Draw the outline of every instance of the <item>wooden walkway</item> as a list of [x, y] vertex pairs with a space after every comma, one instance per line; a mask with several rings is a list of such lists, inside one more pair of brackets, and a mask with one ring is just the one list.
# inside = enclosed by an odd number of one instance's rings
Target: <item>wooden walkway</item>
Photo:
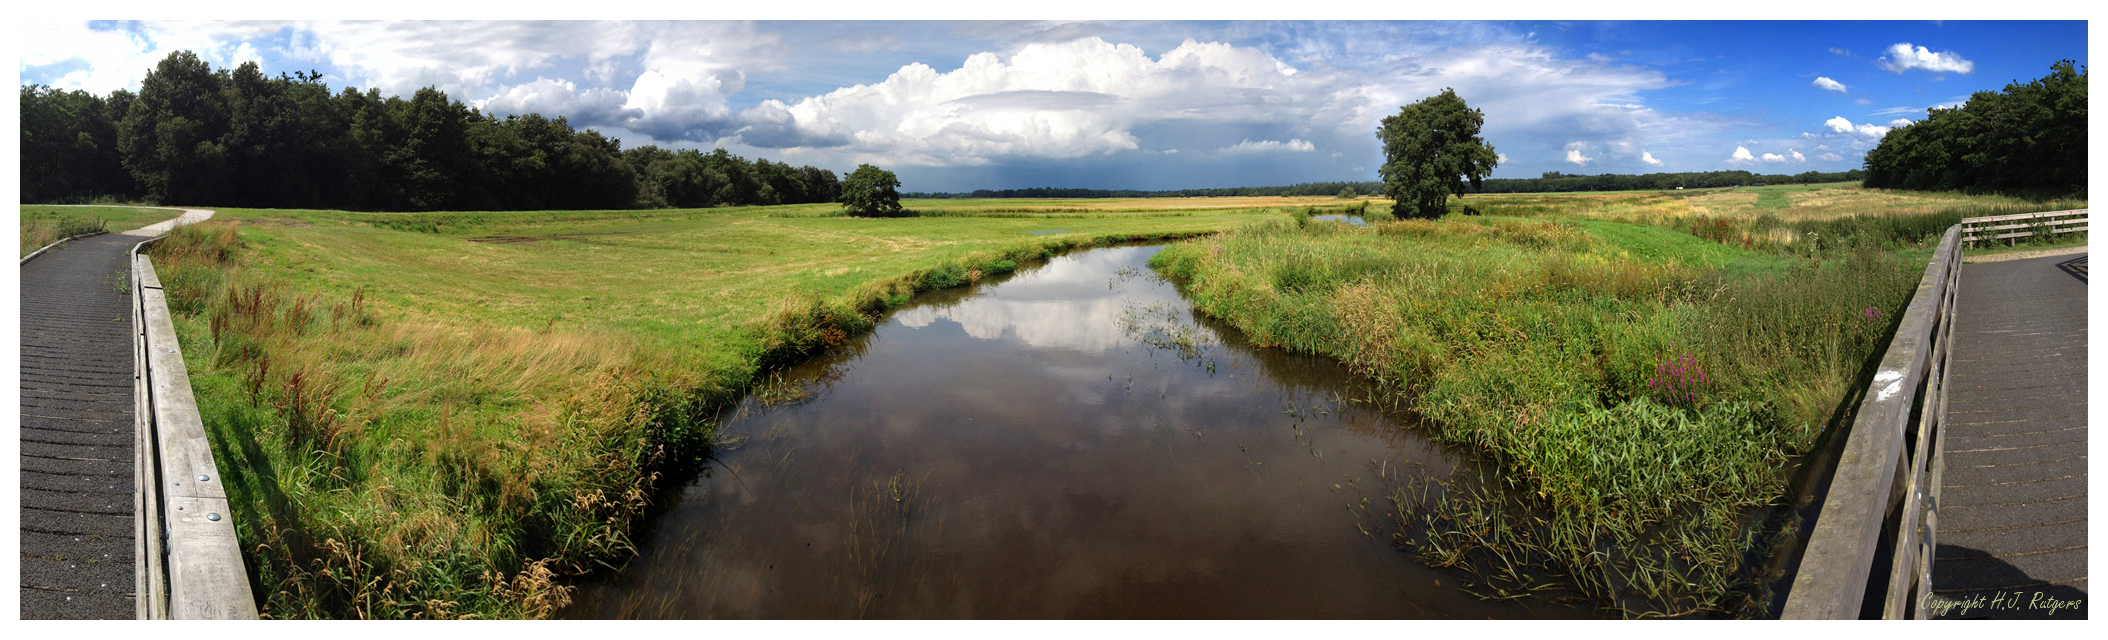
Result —
[[21, 550], [20, 615], [26, 619], [136, 619], [134, 436], [135, 396], [131, 303], [120, 276], [127, 267], [127, 251], [143, 238], [122, 233], [75, 239], [21, 266], [21, 355], [20, 370]]
[[2084, 619], [2085, 604], [2051, 613], [2042, 607], [2052, 600], [2083, 603], [2087, 598], [2087, 371], [2086, 254], [1967, 265], [1962, 269], [1949, 385], [1944, 472], [1933, 575], [1933, 593], [1942, 599], [1976, 602], [1981, 606], [1950, 609], [1945, 618]]

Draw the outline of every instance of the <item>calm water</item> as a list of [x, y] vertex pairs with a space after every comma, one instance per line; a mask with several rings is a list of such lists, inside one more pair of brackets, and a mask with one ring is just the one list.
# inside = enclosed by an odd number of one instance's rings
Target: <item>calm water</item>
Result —
[[1161, 247], [1120, 247], [1071, 254], [1003, 280], [925, 296], [849, 347], [788, 371], [770, 391], [745, 401], [722, 429], [729, 440], [709, 473], [681, 491], [622, 574], [582, 586], [565, 615], [584, 618], [813, 617], [840, 618], [1198, 617], [1217, 618], [1529, 618], [1586, 616], [1584, 612], [1546, 603], [1487, 603], [1456, 589], [1453, 578], [1392, 549], [1374, 517], [1384, 512], [1383, 484], [1401, 471], [1444, 473], [1458, 463], [1442, 450], [1379, 412], [1349, 401], [1359, 390], [1334, 363], [1246, 346], [1233, 331], [1197, 320], [1172, 287], [1150, 275], [1145, 261]]

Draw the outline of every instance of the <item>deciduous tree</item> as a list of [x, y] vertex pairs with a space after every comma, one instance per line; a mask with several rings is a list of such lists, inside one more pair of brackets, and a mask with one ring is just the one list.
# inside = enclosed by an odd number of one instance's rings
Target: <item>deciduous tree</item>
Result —
[[1399, 217], [1437, 218], [1444, 214], [1448, 195], [1463, 195], [1466, 179], [1476, 191], [1498, 161], [1497, 153], [1478, 135], [1484, 119], [1481, 111], [1471, 108], [1449, 88], [1441, 93], [1403, 107], [1397, 115], [1384, 118], [1377, 134], [1384, 147], [1386, 163], [1380, 169], [1386, 196], [1394, 199], [1393, 213]]
[[902, 211], [897, 190], [900, 183], [894, 173], [868, 164], [862, 164], [843, 181], [841, 201], [848, 212], [856, 216], [898, 216]]

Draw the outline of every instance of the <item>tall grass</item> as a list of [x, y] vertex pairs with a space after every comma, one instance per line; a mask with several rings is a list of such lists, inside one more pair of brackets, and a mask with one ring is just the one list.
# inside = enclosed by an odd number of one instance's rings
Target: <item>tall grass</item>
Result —
[[[1193, 232], [1158, 232], [1024, 240], [869, 282], [834, 297], [782, 292], [740, 330], [750, 343], [676, 342], [605, 328], [532, 328], [378, 312], [362, 287], [342, 296], [317, 292], [269, 266], [232, 221], [183, 226], [150, 250], [168, 294], [199, 404], [224, 475], [261, 614], [281, 618], [543, 618], [567, 604], [571, 577], [619, 566], [633, 556], [634, 529], [646, 523], [659, 490], [693, 472], [710, 451], [716, 413], [775, 368], [844, 344], [890, 307], [904, 304], [918, 291], [962, 285], [1071, 248], [1097, 243], [1183, 237]], [[737, 350], [726, 368], [717, 350]]]
[[[1364, 229], [1338, 225], [1267, 224], [1165, 249], [1151, 264], [1180, 283], [1199, 310], [1230, 322], [1258, 343], [1331, 356], [1396, 392], [1393, 403], [1436, 424], [1435, 436], [1483, 452], [1500, 479], [1461, 486], [1423, 502], [1400, 497], [1401, 536], [1435, 564], [1475, 566], [1482, 595], [1505, 598], [1543, 587], [1546, 575], [1604, 607], [1631, 615], [1677, 615], [1747, 611], [1758, 579], [1744, 557], [1760, 536], [1740, 522], [1744, 512], [1784, 495], [1783, 462], [1811, 446], [1862, 363], [1877, 350], [1923, 267], [1865, 248], [1807, 258], [1778, 276], [1735, 277], [1685, 261], [1641, 259], [1572, 225], [1543, 221], [1450, 219], [1376, 224]], [[1656, 392], [1667, 357], [1678, 357], [1685, 374], [1701, 369], [1707, 384], [1678, 406], [1664, 405]], [[1882, 320], [1867, 319], [1868, 306], [1885, 311]]]
[[26, 256], [61, 239], [84, 234], [101, 232], [107, 229], [107, 221], [55, 212], [40, 212], [24, 211], [21, 222], [19, 256]]

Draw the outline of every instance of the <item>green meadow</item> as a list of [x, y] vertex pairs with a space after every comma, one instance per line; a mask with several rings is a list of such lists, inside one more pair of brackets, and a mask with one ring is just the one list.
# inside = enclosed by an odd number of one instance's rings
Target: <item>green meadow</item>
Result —
[[1001, 215], [865, 219], [841, 217], [828, 205], [657, 211], [370, 213], [221, 209], [212, 222], [182, 228], [151, 251], [169, 294], [197, 394], [225, 474], [264, 614], [275, 617], [399, 618], [546, 617], [566, 602], [569, 578], [620, 565], [631, 553], [631, 528], [647, 516], [653, 492], [694, 467], [711, 447], [713, 412], [757, 384], [759, 375], [869, 329], [876, 315], [921, 291], [965, 284], [1062, 251], [1096, 244], [1181, 238], [1239, 227], [1281, 213], [1254, 207], [1152, 209], [1111, 201], [1061, 206], [1093, 215], [1052, 220]]
[[[1263, 344], [1334, 357], [1392, 391], [1391, 408], [1419, 416], [1435, 435], [1492, 461], [1499, 479], [1424, 479], [1394, 492], [1397, 539], [1431, 563], [1465, 570], [1482, 596], [1513, 597], [1556, 586], [1626, 615], [1745, 614], [1762, 603], [1757, 557], [1774, 542], [1744, 519], [1784, 495], [1784, 463], [1812, 446], [1887, 335], [1930, 253], [1925, 231], [1963, 208], [2028, 207], [2029, 203], [1909, 196], [1834, 188], [1781, 190], [1785, 209], [1759, 210], [1766, 196], [1717, 191], [1696, 195], [1470, 196], [1478, 215], [1397, 222], [1372, 213], [1369, 227], [1310, 220], [1308, 214], [1362, 210], [1363, 199], [1237, 198], [904, 201], [916, 218], [850, 219], [831, 204], [670, 210], [388, 213], [222, 209], [210, 223], [181, 228], [153, 250], [228, 489], [263, 614], [281, 618], [541, 618], [564, 606], [576, 579], [623, 565], [658, 493], [708, 456], [716, 411], [765, 383], [768, 372], [856, 336], [916, 292], [962, 285], [1071, 249], [1140, 240], [1183, 239], [1155, 263], [1204, 310]], [[1908, 204], [1837, 213], [1835, 198]], [[1704, 233], [1715, 218], [1755, 237]]]

